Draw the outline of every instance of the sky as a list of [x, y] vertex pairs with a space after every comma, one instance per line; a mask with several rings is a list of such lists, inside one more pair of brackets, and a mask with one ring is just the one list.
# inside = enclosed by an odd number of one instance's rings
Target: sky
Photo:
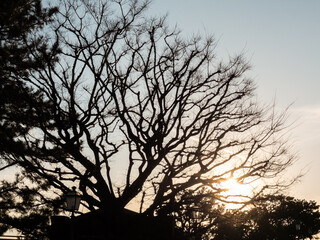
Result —
[[300, 199], [314, 200], [320, 203], [320, 93], [320, 0], [315, 0], [234, 0], [154, 0], [148, 12], [156, 17], [168, 13], [168, 23], [173, 26], [177, 25], [187, 37], [196, 32], [205, 35], [213, 35], [218, 42], [217, 55], [223, 57], [243, 52], [253, 67], [249, 74], [255, 81], [257, 85], [257, 96], [261, 102], [268, 103], [275, 101], [279, 109], [284, 108], [292, 104], [289, 110], [290, 114], [289, 122], [294, 122], [293, 127], [290, 131], [290, 137], [294, 143], [292, 151], [297, 152], [299, 159], [292, 168], [292, 172], [297, 173], [301, 170], [305, 173], [303, 178], [289, 189], [287, 193]]

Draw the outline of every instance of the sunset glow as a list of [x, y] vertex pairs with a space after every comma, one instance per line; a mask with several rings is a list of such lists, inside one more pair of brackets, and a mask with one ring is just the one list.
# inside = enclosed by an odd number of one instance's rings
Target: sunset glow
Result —
[[253, 187], [249, 184], [243, 184], [239, 183], [236, 179], [232, 178], [229, 178], [228, 180], [220, 184], [223, 190], [224, 188], [224, 192], [221, 194], [225, 200], [230, 203], [226, 203], [226, 208], [232, 209], [233, 208], [237, 208], [241, 206], [248, 198], [246, 198], [252, 195]]

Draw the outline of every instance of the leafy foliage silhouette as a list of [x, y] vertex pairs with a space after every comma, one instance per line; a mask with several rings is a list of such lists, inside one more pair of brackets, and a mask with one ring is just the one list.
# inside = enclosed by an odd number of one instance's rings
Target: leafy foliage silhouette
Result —
[[[0, 123], [0, 171], [3, 171], [13, 166], [19, 165], [18, 162], [11, 160], [10, 154], [23, 154], [25, 147], [17, 142], [12, 140], [22, 137], [34, 127], [39, 126], [33, 119], [34, 114], [30, 104], [40, 106], [46, 104], [42, 97], [40, 92], [34, 91], [27, 83], [23, 81], [23, 77], [28, 77], [29, 72], [44, 66], [40, 63], [40, 54], [38, 59], [32, 58], [29, 51], [36, 51], [36, 48], [40, 48], [45, 49], [45, 42], [41, 37], [35, 38], [32, 37], [35, 32], [43, 28], [46, 24], [50, 22], [53, 15], [58, 10], [55, 8], [42, 8], [40, 0], [22, 0], [12, 1], [4, 0], [0, 2], [0, 114], [1, 118]], [[49, 216], [54, 213], [54, 200], [45, 207], [38, 205], [41, 198], [40, 190], [47, 189], [47, 186], [39, 181], [37, 186], [25, 185], [26, 180], [22, 175], [12, 176], [13, 181], [5, 180], [2, 175], [0, 186], [0, 235], [9, 229], [14, 228], [24, 233], [26, 237], [41, 239], [45, 234]]]
[[[319, 205], [314, 201], [309, 201], [297, 199], [293, 197], [284, 195], [262, 195], [255, 199], [243, 209], [227, 209], [222, 205], [217, 203], [206, 197], [202, 194], [193, 195], [197, 198], [197, 207], [192, 209], [198, 211], [196, 217], [190, 212], [192, 208], [187, 208], [189, 212], [182, 210], [176, 212], [176, 221], [178, 229], [190, 236], [195, 236], [196, 239], [218, 240], [219, 239], [243, 239], [247, 240], [262, 239], [305, 239], [307, 238], [312, 239], [320, 230], [320, 218]], [[205, 195], [210, 196], [208, 192]]]

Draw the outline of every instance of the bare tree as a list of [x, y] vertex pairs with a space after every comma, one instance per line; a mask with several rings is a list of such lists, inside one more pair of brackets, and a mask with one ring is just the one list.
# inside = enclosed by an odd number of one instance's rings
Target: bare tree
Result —
[[[81, 191], [83, 203], [88, 209], [122, 209], [138, 199], [140, 211], [152, 216], [155, 210], [176, 198], [185, 189], [197, 190], [204, 186], [209, 187], [220, 201], [229, 201], [222, 193], [224, 189], [221, 183], [232, 176], [244, 184], [263, 179], [275, 179], [294, 159], [287, 151], [287, 147], [283, 138], [286, 116], [274, 112], [272, 107], [260, 106], [255, 99], [253, 81], [245, 76], [250, 67], [242, 55], [233, 56], [225, 63], [218, 60], [214, 53], [216, 43], [212, 37], [203, 38], [199, 35], [184, 39], [178, 30], [167, 27], [165, 18], [151, 18], [145, 13], [150, 1], [128, 0], [108, 0], [100, 1], [78, 0], [64, 0], [60, 6], [60, 11], [52, 28], [46, 31], [49, 51], [40, 49], [29, 52], [35, 60], [39, 55], [46, 56], [42, 69], [31, 71], [27, 76], [20, 76], [34, 91], [40, 93], [47, 106], [38, 105], [30, 98], [29, 105], [36, 126], [11, 141], [24, 146], [23, 150], [8, 152], [5, 156], [6, 160], [19, 163], [27, 177], [35, 181], [48, 182], [56, 194], [66, 193], [71, 185], [77, 185]], [[280, 185], [278, 181], [259, 186], [259, 191]]]

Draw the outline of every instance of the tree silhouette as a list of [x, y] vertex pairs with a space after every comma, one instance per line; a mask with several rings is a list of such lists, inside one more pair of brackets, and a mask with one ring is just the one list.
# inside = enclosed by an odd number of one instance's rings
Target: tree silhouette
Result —
[[[176, 204], [169, 204], [159, 209], [157, 213], [158, 216], [170, 216], [174, 218], [177, 236], [181, 236], [182, 239], [190, 238], [206, 240], [213, 239], [219, 239], [219, 233], [227, 233], [229, 238], [232, 233], [235, 238], [242, 235], [237, 233], [238, 229], [233, 227], [231, 223], [234, 221], [233, 214], [229, 216], [226, 208], [221, 203], [217, 202], [212, 191], [203, 188], [199, 192], [189, 191], [183, 193]], [[219, 225], [222, 221], [223, 225]], [[229, 221], [230, 217], [232, 221]]]
[[254, 200], [243, 209], [227, 209], [222, 205], [214, 201], [211, 193], [206, 191], [202, 191], [198, 194], [191, 193], [186, 193], [184, 200], [193, 198], [192, 204], [185, 204], [186, 208], [177, 208], [174, 215], [177, 229], [182, 231], [185, 235], [192, 236], [196, 239], [209, 240], [228, 240], [239, 239], [250, 240], [261, 239], [263, 240], [272, 239], [276, 240], [281, 239], [312, 239], [320, 230], [320, 218], [319, 205], [314, 201], [309, 201], [297, 199], [293, 197], [284, 195], [263, 195]]
[[[226, 62], [219, 61], [214, 53], [216, 43], [212, 37], [203, 38], [199, 35], [184, 39], [178, 30], [169, 28], [164, 17], [151, 18], [145, 13], [150, 1], [65, 1], [60, 2], [59, 12], [50, 28], [38, 32], [34, 38], [41, 36], [46, 41], [46, 48], [23, 43], [30, 49], [30, 57], [43, 65], [18, 76], [19, 80], [26, 84], [40, 99], [41, 105], [35, 100], [25, 101], [26, 107], [31, 112], [33, 123], [18, 136], [5, 140], [5, 144], [12, 147], [3, 149], [2, 158], [21, 167], [23, 174], [35, 184], [48, 184], [51, 195], [43, 195], [45, 200], [53, 196], [65, 194], [74, 184], [81, 192], [83, 206], [92, 211], [98, 208], [115, 215], [123, 209], [138, 202], [141, 213], [152, 216], [155, 212], [180, 198], [184, 190], [196, 191], [203, 186], [210, 188], [216, 200], [227, 201], [222, 184], [228, 178], [233, 177], [243, 184], [261, 179], [273, 179], [294, 161], [283, 137], [286, 117], [285, 113], [276, 114], [271, 107], [259, 106], [254, 97], [255, 83], [245, 75], [250, 67], [242, 55], [233, 56]], [[270, 187], [281, 187], [281, 183], [270, 181], [257, 190], [257, 194]]]
[[53, 14], [58, 10], [55, 8], [42, 8], [40, 0], [17, 0], [16, 1], [2, 0], [0, 3], [0, 114], [1, 118], [0, 123], [0, 169], [1, 173], [0, 186], [0, 234], [2, 234], [12, 227], [23, 233], [28, 237], [40, 239], [45, 234], [49, 216], [55, 212], [54, 207], [54, 201], [47, 205], [39, 205], [39, 199], [42, 199], [41, 195], [37, 192], [47, 188], [46, 184], [26, 185], [26, 180], [22, 175], [12, 176], [12, 183], [4, 177], [9, 173], [1, 174], [7, 169], [13, 166], [17, 166], [18, 162], [13, 160], [10, 154], [22, 153], [25, 149], [23, 145], [11, 140], [21, 138], [34, 127], [39, 126], [33, 119], [33, 112], [30, 104], [39, 106], [47, 104], [42, 101], [40, 92], [34, 91], [22, 78], [28, 76], [29, 72], [42, 67], [40, 60], [41, 53], [37, 60], [30, 55], [30, 51], [35, 52], [37, 48], [45, 49], [45, 43], [39, 34], [35, 39], [33, 34], [50, 22]]
[[253, 202], [254, 208], [247, 212], [245, 217], [246, 221], [245, 224], [248, 230], [245, 234], [249, 235], [244, 239], [301, 239], [310, 238], [320, 232], [320, 217], [319, 206], [313, 201], [300, 200], [289, 196], [279, 195], [267, 195], [259, 198]]
[[246, 239], [250, 240], [257, 239], [302, 239], [311, 238], [320, 232], [320, 217], [319, 206], [313, 201], [300, 200], [289, 196], [281, 195], [265, 195], [254, 200], [251, 207], [247, 210], [240, 211], [235, 210], [222, 215], [224, 220], [217, 224], [216, 228], [213, 229], [214, 237], [211, 239]]
[[[38, 32], [46, 23], [50, 22], [52, 15], [58, 10], [55, 8], [42, 8], [40, 0], [19, 0], [15, 1], [3, 0], [0, 4], [0, 77], [0, 114], [1, 118], [0, 127], [0, 152], [3, 156], [7, 152], [14, 151], [11, 149], [19, 145], [9, 145], [13, 142], [10, 139], [18, 137], [28, 131], [34, 126], [39, 125], [32, 120], [33, 116], [31, 105], [39, 105], [43, 104], [40, 92], [35, 91], [22, 79], [28, 76], [28, 72], [43, 67], [42, 61], [43, 61], [41, 52], [36, 50], [39, 48], [45, 50], [47, 45], [41, 35], [34, 37], [35, 32]], [[2, 170], [16, 162], [10, 162], [7, 166], [4, 161], [1, 161], [0, 170]], [[30, 52], [38, 52], [38, 58], [33, 58]], [[6, 160], [5, 157], [0, 160]]]

